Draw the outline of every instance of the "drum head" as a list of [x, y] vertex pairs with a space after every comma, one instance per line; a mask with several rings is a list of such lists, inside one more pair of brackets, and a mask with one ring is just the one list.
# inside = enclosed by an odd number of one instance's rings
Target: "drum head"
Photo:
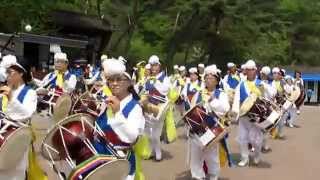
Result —
[[102, 88], [105, 83], [102, 81], [96, 81], [91, 88], [90, 91], [91, 95], [93, 93], [95, 93]]
[[93, 126], [94, 128], [94, 124], [95, 120], [90, 115], [86, 114], [78, 113], [80, 114], [75, 114], [68, 117], [56, 123], [53, 128], [50, 129], [48, 133], [45, 137], [42, 143], [41, 148], [41, 152], [44, 158], [45, 158], [48, 160], [50, 160], [50, 155], [55, 161], [57, 160], [61, 160], [61, 157], [59, 156], [59, 152], [55, 152], [55, 150], [51, 149], [50, 148], [50, 147], [54, 148], [53, 141], [53, 137], [59, 129], [59, 127], [63, 126], [68, 123], [72, 122], [77, 121], [89, 124]]
[[129, 172], [129, 163], [127, 160], [121, 159], [123, 160], [116, 160], [110, 161], [100, 166], [87, 175], [88, 176], [84, 179], [87, 180], [105, 180], [107, 176], [108, 177], [112, 177], [112, 179], [125, 179]]
[[125, 159], [117, 159], [117, 158], [113, 156], [103, 155], [96, 155], [82, 163], [77, 166], [70, 174], [68, 178], [68, 179], [73, 180], [78, 180], [81, 175], [83, 179], [88, 180], [93, 180], [106, 179], [106, 177], [112, 177], [112, 179], [126, 179], [124, 178], [128, 175], [129, 167], [129, 162]]
[[242, 116], [246, 114], [252, 107], [256, 101], [257, 99], [257, 95], [255, 94], [250, 94], [252, 95], [248, 96], [242, 104], [240, 108], [240, 116]]
[[41, 88], [39, 89], [35, 92], [39, 95], [47, 95], [49, 92], [49, 90], [44, 88]]
[[295, 88], [291, 93], [291, 94], [288, 99], [289, 101], [294, 102], [299, 98], [301, 91], [300, 93], [300, 88], [299, 87], [295, 87]]
[[72, 106], [71, 111], [72, 113], [76, 113], [74, 111], [77, 106], [80, 105], [78, 104], [82, 102], [79, 102], [82, 100], [80, 99], [85, 99], [89, 97], [90, 97], [89, 92], [86, 92], [84, 93], [77, 98]]
[[71, 97], [67, 94], [63, 94], [57, 99], [56, 103], [53, 108], [53, 118], [56, 122], [60, 121], [65, 118], [69, 115], [72, 104], [72, 102]]
[[195, 110], [195, 108], [202, 107], [202, 103], [199, 103], [197, 104], [193, 107], [192, 107], [186, 112], [185, 113], [182, 118], [182, 119], [186, 119], [186, 118], [191, 112]]
[[10, 169], [16, 167], [18, 164], [28, 151], [27, 151], [30, 145], [32, 139], [31, 130], [29, 127], [21, 127], [19, 128], [18, 128], [7, 137], [2, 145], [0, 149], [0, 169]]
[[214, 147], [216, 146], [213, 146], [220, 142], [220, 140], [224, 138], [231, 130], [232, 129], [228, 127], [226, 128], [220, 128], [221, 132], [210, 142], [207, 145], [204, 149], [206, 151], [212, 149]]
[[163, 103], [157, 106], [159, 106], [159, 112], [156, 118], [157, 120], [162, 121], [165, 119], [167, 112], [170, 106], [170, 104], [168, 100], [167, 102]]

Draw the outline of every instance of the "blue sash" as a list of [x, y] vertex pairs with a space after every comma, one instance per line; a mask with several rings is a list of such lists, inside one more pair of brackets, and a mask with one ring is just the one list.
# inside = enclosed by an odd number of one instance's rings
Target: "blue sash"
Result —
[[231, 77], [233, 76], [229, 74], [228, 77], [228, 78], [227, 82], [230, 87], [230, 88], [235, 89], [239, 83], [239, 81], [235, 78]]
[[[113, 131], [112, 127], [108, 124], [108, 119], [105, 111], [103, 114], [98, 117], [97, 122], [97, 123], [104, 132], [110, 131], [114, 132]], [[127, 117], [128, 119], [129, 114], [138, 103], [139, 102], [132, 98], [132, 100], [126, 104], [127, 105], [123, 108], [122, 113], [126, 119]], [[96, 141], [94, 141], [94, 146], [98, 153], [110, 155], [112, 153], [106, 147], [103, 142], [102, 142], [98, 140]], [[135, 156], [136, 155], [132, 152], [129, 153], [128, 159], [130, 166], [130, 168], [129, 175], [133, 175], [136, 169]]]
[[31, 88], [30, 86], [25, 85], [21, 91], [20, 92], [17, 98], [20, 103], [24, 103], [23, 102], [27, 93]]

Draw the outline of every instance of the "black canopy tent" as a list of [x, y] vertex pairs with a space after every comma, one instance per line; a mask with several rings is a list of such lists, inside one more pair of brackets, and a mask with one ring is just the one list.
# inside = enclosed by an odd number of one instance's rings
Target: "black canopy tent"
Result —
[[[95, 64], [97, 59], [101, 54], [103, 50], [107, 45], [112, 35], [110, 24], [107, 20], [99, 18], [96, 16], [85, 15], [80, 13], [58, 10], [53, 12], [50, 14], [53, 23], [56, 27], [56, 31], [43, 35], [39, 35], [27, 33], [5, 34], [0, 33], [0, 49], [5, 47], [3, 54], [13, 53], [19, 56], [23, 56], [29, 60], [31, 64], [37, 67], [41, 66], [41, 64], [46, 63], [46, 66], [52, 64], [49, 60], [52, 54], [50, 56], [50, 45], [56, 44], [62, 47], [62, 50], [67, 52], [71, 60], [74, 59], [84, 58], [90, 63]], [[77, 49], [76, 53], [68, 52], [68, 50], [73, 51], [73, 49]]]

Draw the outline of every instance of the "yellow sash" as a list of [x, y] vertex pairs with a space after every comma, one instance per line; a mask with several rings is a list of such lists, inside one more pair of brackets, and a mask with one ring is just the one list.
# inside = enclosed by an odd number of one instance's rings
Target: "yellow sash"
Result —
[[197, 82], [191, 82], [191, 85], [198, 91], [202, 90], [201, 89], [201, 88], [198, 84]]
[[185, 80], [183, 78], [179, 78], [178, 80], [180, 85], [183, 86], [185, 85]]
[[210, 98], [210, 92], [206, 89], [204, 89], [201, 94], [202, 100], [204, 102], [208, 102]]
[[102, 87], [102, 88], [104, 95], [109, 96], [113, 95], [112, 94], [112, 93], [109, 87], [105, 85]]
[[281, 93], [283, 92], [283, 89], [281, 85], [280, 81], [275, 81], [275, 85], [278, 92]]
[[240, 81], [240, 77], [236, 74], [232, 75], [232, 78], [238, 80], [236, 81]]
[[256, 86], [255, 81], [248, 81], [247, 79], [246, 83], [248, 88], [249, 88], [250, 92], [256, 94], [259, 98], [262, 94], [262, 93], [258, 87]]
[[[102, 90], [104, 94], [104, 95], [109, 96], [113, 95], [112, 94], [112, 93], [109, 87], [105, 85], [102, 87]], [[113, 113], [111, 108], [108, 108], [107, 111], [107, 117], [109, 118], [113, 117]]]
[[30, 180], [48, 180], [48, 178], [44, 171], [42, 169], [37, 159], [37, 155], [34, 149], [33, 142], [37, 141], [36, 140], [36, 136], [34, 131], [32, 127], [31, 126], [32, 141], [30, 145], [30, 149], [28, 153], [28, 164], [27, 179]]
[[63, 74], [63, 73], [57, 71], [55, 72], [57, 77], [56, 81], [56, 85], [61, 88], [63, 88], [64, 79]]
[[8, 97], [4, 95], [2, 97], [2, 111], [5, 113], [7, 109], [8, 99]]

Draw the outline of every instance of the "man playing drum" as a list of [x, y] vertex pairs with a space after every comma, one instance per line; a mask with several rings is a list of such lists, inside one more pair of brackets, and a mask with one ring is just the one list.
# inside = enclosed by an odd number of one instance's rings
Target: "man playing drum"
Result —
[[66, 54], [64, 53], [56, 53], [54, 56], [54, 63], [55, 71], [46, 75], [42, 81], [35, 80], [36, 83], [39, 87], [46, 88], [54, 89], [60, 92], [69, 93], [70, 93], [75, 89], [77, 80], [76, 81], [76, 76], [72, 74], [68, 71], [68, 59]]
[[[261, 68], [260, 72], [260, 76], [259, 76], [261, 81], [264, 82], [267, 87], [268, 87], [269, 91], [264, 91], [264, 95], [263, 93], [264, 98], [270, 101], [273, 101], [277, 92], [275, 88], [271, 85], [272, 81], [271, 77], [270, 79], [271, 70], [269, 66], [265, 66]], [[262, 147], [262, 152], [269, 152], [271, 150], [269, 146], [267, 144], [267, 140], [269, 136], [269, 133], [265, 133]]]
[[240, 81], [240, 77], [237, 71], [237, 68], [235, 64], [231, 62], [227, 63], [228, 72], [227, 75], [224, 76], [223, 81], [223, 86], [226, 91], [230, 90], [228, 89], [234, 90], [236, 88]]
[[[97, 66], [93, 67], [90, 67], [89, 78], [85, 80], [85, 84], [87, 85], [91, 85], [98, 81], [102, 81], [104, 77], [103, 76], [102, 72], [103, 72], [102, 68], [99, 67], [101, 66]], [[108, 56], [103, 54], [100, 59], [101, 60], [101, 64], [103, 64], [104, 61], [108, 59]]]
[[237, 164], [242, 167], [248, 165], [249, 161], [249, 153], [248, 144], [251, 144], [255, 150], [253, 156], [254, 160], [254, 164], [258, 164], [260, 160], [260, 155], [263, 139], [263, 133], [261, 129], [252, 122], [250, 117], [245, 114], [240, 116], [242, 106], [245, 105], [244, 102], [251, 98], [255, 99], [258, 97], [262, 97], [263, 94], [262, 89], [267, 90], [267, 88], [263, 82], [256, 78], [256, 72], [257, 68], [255, 62], [252, 60], [248, 60], [244, 66], [247, 78], [247, 80], [243, 81], [238, 85], [236, 89], [231, 113], [231, 117], [236, 120], [238, 116], [239, 118], [238, 136], [237, 139], [240, 145], [241, 161]]
[[[297, 118], [297, 108], [295, 103], [293, 102], [291, 106], [288, 109], [286, 113], [284, 118], [285, 122], [286, 125], [291, 128], [295, 127], [294, 124], [294, 123]], [[294, 78], [288, 75], [286, 76], [285, 77], [286, 83], [285, 90], [287, 94], [291, 94], [296, 89], [294, 88], [298, 88], [294, 82]]]
[[300, 106], [304, 103], [305, 97], [304, 82], [302, 78], [302, 75], [300, 71], [295, 71], [294, 76], [295, 80], [294, 78], [294, 82], [300, 89], [301, 93], [299, 99], [295, 102], [297, 107], [297, 113], [299, 116], [300, 112]]
[[[286, 93], [285, 89], [289, 89], [284, 87], [286, 87], [286, 83], [284, 79], [283, 71], [281, 71], [279, 67], [274, 67], [272, 70], [273, 78], [272, 85], [277, 91], [276, 98], [284, 99], [281, 101], [286, 101], [287, 99], [285, 95]], [[273, 138], [277, 138], [282, 139], [284, 138], [283, 130], [285, 123], [285, 115], [283, 115], [280, 120], [277, 126], [277, 131], [273, 134]], [[284, 112], [285, 114], [287, 110], [282, 107], [283, 114]], [[278, 104], [281, 106], [284, 104]], [[279, 103], [281, 102], [276, 102]]]

